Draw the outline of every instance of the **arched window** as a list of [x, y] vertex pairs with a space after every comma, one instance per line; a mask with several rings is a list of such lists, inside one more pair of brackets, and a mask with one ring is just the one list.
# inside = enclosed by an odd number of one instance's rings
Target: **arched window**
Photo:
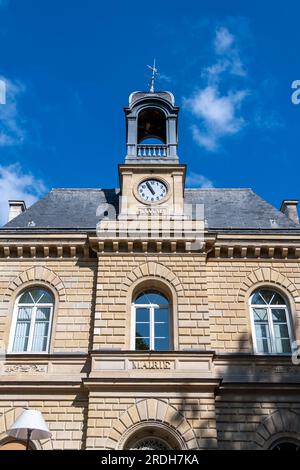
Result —
[[292, 439], [280, 439], [271, 445], [270, 450], [272, 450], [279, 451], [277, 450], [286, 451], [296, 451], [294, 450], [300, 451], [300, 441], [299, 441]]
[[156, 108], [148, 108], [140, 112], [138, 119], [138, 143], [150, 143], [149, 139], [157, 139], [158, 142], [166, 144], [166, 117], [162, 111]]
[[124, 445], [122, 446], [124, 450], [156, 450], [160, 451], [167, 450], [181, 450], [183, 447], [178, 435], [170, 429], [166, 429], [166, 427], [160, 423], [153, 423], [142, 427], [127, 438]]
[[255, 352], [268, 354], [269, 353], [278, 354], [291, 353], [291, 348], [292, 330], [290, 320], [290, 315], [287, 301], [277, 292], [267, 288], [263, 288], [254, 292], [250, 299], [250, 306], [252, 321], [254, 345]]
[[9, 351], [12, 353], [41, 353], [48, 352], [49, 347], [51, 326], [53, 314], [54, 300], [52, 293], [45, 289], [40, 287], [33, 287], [23, 292], [17, 300], [15, 307]]
[[154, 290], [149, 290], [138, 295], [133, 304], [132, 310], [133, 322], [132, 349], [139, 350], [149, 350], [166, 351], [171, 349], [170, 340], [171, 342], [170, 327], [170, 304], [167, 298], [159, 292]]
[[146, 437], [139, 439], [137, 439], [126, 447], [126, 450], [156, 450], [160, 451], [167, 450], [171, 450], [171, 448], [163, 439], [156, 437], [150, 436], [146, 436]]

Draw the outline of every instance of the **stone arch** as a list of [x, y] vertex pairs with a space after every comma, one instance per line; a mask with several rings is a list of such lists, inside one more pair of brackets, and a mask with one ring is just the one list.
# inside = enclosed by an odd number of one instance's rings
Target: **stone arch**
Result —
[[255, 435], [254, 441], [258, 448], [264, 449], [268, 449], [273, 442], [278, 438], [296, 438], [300, 441], [300, 415], [293, 411], [288, 409], [279, 409], [274, 412], [269, 416], [262, 421], [256, 430]]
[[159, 279], [166, 281], [173, 287], [179, 296], [183, 294], [183, 288], [180, 281], [176, 275], [167, 267], [160, 263], [150, 261], [143, 264], [135, 268], [130, 274], [126, 276], [126, 279], [123, 283], [122, 290], [127, 292], [133, 283], [135, 283], [139, 280], [144, 279], [148, 277]]
[[107, 440], [106, 445], [106, 449], [121, 449], [132, 433], [137, 431], [139, 426], [144, 428], [148, 425], [153, 427], [156, 424], [170, 430], [170, 433], [176, 436], [182, 447], [188, 449], [194, 449], [198, 448], [198, 443], [194, 431], [182, 413], [166, 401], [152, 398], [138, 400], [135, 404], [129, 407], [126, 411], [121, 414], [119, 418], [113, 421], [110, 433]]
[[24, 285], [32, 284], [39, 281], [53, 288], [57, 293], [60, 301], [66, 301], [66, 291], [63, 282], [59, 276], [53, 271], [43, 266], [34, 266], [20, 273], [9, 285], [4, 295], [3, 302], [9, 302], [12, 297], [14, 292], [19, 289]]
[[[11, 439], [7, 436], [7, 432], [12, 425], [16, 420], [25, 408], [19, 407], [14, 408], [10, 408], [3, 412], [2, 413], [0, 419], [0, 444], [8, 442], [11, 440], [13, 441], [15, 439]], [[51, 439], [48, 439], [41, 442], [39, 441], [33, 441], [32, 446], [37, 450], [50, 450], [53, 448]]]
[[267, 267], [265, 268], [259, 268], [255, 270], [248, 276], [244, 279], [237, 296], [237, 302], [244, 302], [250, 289], [254, 289], [256, 285], [265, 283], [268, 284], [268, 283], [281, 288], [289, 293], [292, 297], [296, 303], [300, 303], [300, 296], [299, 292], [296, 287], [288, 278], [278, 271], [272, 268]]

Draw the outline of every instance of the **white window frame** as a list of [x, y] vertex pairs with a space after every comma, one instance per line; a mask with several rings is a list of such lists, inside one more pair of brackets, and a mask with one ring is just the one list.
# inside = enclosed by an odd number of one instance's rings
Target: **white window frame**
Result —
[[[49, 290], [44, 288], [40, 286], [34, 286], [25, 290], [18, 296], [15, 302], [14, 308], [11, 328], [9, 340], [8, 351], [9, 354], [23, 355], [24, 354], [48, 354], [49, 352], [50, 343], [52, 328], [52, 323], [54, 307], [55, 300], [53, 294]], [[32, 347], [34, 331], [36, 319], [37, 309], [39, 308], [50, 308], [49, 325], [47, 343], [45, 351], [32, 351]], [[32, 308], [32, 313], [29, 332], [28, 342], [26, 351], [15, 351], [13, 350], [19, 310], [20, 306], [22, 308]], [[35, 287], [43, 289], [51, 293], [53, 297], [53, 303], [21, 303], [19, 302], [24, 293], [31, 290], [35, 288]]]
[[[249, 308], [250, 312], [251, 324], [253, 343], [254, 353], [258, 355], [291, 355], [292, 353], [279, 352], [275, 350], [275, 338], [273, 321], [272, 316], [272, 309], [278, 308], [280, 309], [284, 309], [286, 315], [288, 332], [291, 349], [292, 352], [293, 332], [291, 322], [291, 318], [289, 304], [285, 297], [279, 292], [267, 286], [259, 289], [253, 292], [249, 298]], [[253, 308], [261, 309], [263, 308], [267, 309], [267, 317], [268, 325], [270, 332], [270, 337], [271, 351], [265, 352], [258, 351], [258, 348], [255, 325], [254, 314]], [[252, 299], [255, 294], [264, 290], [270, 290], [275, 294], [277, 293], [285, 300], [286, 304], [253, 304]]]
[[[171, 325], [171, 305], [168, 301], [168, 305], [164, 304], [137, 304], [134, 302], [132, 303], [131, 314], [132, 321], [131, 328], [131, 350], [139, 352], [143, 351], [136, 349], [136, 309], [143, 308], [150, 310], [150, 347], [148, 351], [154, 351], [163, 352], [165, 351], [155, 350], [154, 346], [155, 338], [154, 323], [154, 311], [161, 308], [168, 310], [168, 323], [169, 345], [169, 351], [171, 348], [172, 341], [171, 334], [172, 330]], [[144, 352], [148, 350], [143, 350]]]

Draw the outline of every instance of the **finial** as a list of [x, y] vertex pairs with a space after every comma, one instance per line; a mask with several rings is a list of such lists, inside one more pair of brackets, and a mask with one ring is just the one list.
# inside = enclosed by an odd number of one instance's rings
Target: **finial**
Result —
[[156, 62], [154, 58], [153, 66], [151, 66], [147, 65], [147, 66], [152, 72], [152, 74], [150, 82], [150, 93], [154, 93], [155, 89], [154, 90], [155, 82], [156, 78], [158, 74], [158, 69], [156, 67]]

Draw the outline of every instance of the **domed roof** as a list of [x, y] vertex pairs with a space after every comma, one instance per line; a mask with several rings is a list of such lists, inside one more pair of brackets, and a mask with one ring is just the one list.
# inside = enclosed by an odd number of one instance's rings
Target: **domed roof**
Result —
[[155, 98], [159, 98], [163, 99], [167, 101], [173, 106], [175, 105], [175, 100], [174, 96], [171, 92], [167, 91], [155, 92], [148, 92], [136, 91], [132, 93], [131, 93], [129, 97], [129, 106], [131, 106], [137, 101], [144, 98], [148, 98], [152, 99]]

